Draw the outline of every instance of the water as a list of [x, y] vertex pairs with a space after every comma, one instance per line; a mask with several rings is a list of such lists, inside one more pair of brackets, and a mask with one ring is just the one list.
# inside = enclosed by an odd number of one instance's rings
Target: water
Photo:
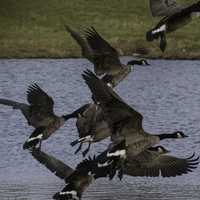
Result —
[[[131, 74], [116, 89], [119, 94], [131, 105], [144, 115], [144, 120], [143, 124], [146, 131], [153, 133], [172, 132], [178, 130], [184, 131], [190, 138], [177, 141], [164, 142], [163, 145], [170, 150], [172, 155], [185, 156], [189, 156], [194, 152], [200, 155], [200, 138], [200, 61], [173, 61], [151, 60], [151, 66], [137, 66]], [[89, 90], [82, 80], [81, 75], [82, 71], [87, 68], [92, 69], [91, 63], [83, 59], [45, 60], [0, 60], [0, 97], [26, 102], [26, 89], [30, 83], [36, 82], [54, 98], [55, 106], [55, 113], [59, 115], [70, 112], [85, 103], [90, 102], [90, 94]], [[53, 194], [61, 189], [64, 185], [63, 181], [57, 178], [43, 166], [33, 159], [28, 152], [22, 150], [22, 145], [33, 129], [27, 125], [21, 113], [8, 107], [0, 105], [0, 175], [1, 184], [0, 187], [0, 200], [47, 200], [51, 199]], [[89, 187], [84, 194], [83, 199], [92, 200], [125, 199], [148, 200], [200, 200], [200, 166], [194, 172], [180, 177], [170, 178], [138, 178], [125, 176], [121, 183], [117, 178], [111, 182], [105, 179], [99, 180]], [[68, 144], [76, 138], [77, 134], [74, 120], [70, 120], [53, 136], [43, 143], [42, 150], [57, 157], [73, 167], [80, 161], [81, 155], [73, 156], [74, 149]], [[92, 148], [92, 152], [98, 152], [106, 148], [108, 141], [105, 141], [100, 144], [95, 144]]]

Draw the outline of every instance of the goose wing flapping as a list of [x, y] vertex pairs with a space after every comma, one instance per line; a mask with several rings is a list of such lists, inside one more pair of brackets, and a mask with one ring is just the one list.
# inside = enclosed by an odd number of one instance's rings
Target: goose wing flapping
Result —
[[80, 46], [82, 51], [82, 55], [90, 61], [93, 62], [93, 52], [88, 43], [86, 39], [77, 32], [70, 27], [71, 26], [65, 25], [65, 30], [66, 28], [67, 32], [69, 32], [72, 37]]
[[99, 102], [101, 107], [103, 111], [107, 117], [108, 122], [111, 127], [116, 124], [123, 122], [130, 119], [132, 128], [141, 129], [142, 127], [142, 122], [143, 118], [141, 114], [140, 113], [136, 111], [122, 100], [113, 90], [97, 77], [96, 78], [95, 74], [88, 70], [82, 75], [86, 83], [90, 89], [94, 97], [95, 101]]
[[43, 165], [57, 176], [62, 179], [65, 179], [71, 175], [74, 171], [72, 168], [65, 164], [61, 161], [50, 155], [47, 155], [49, 154], [43, 152], [38, 149], [34, 148], [31, 153], [34, 158]]
[[133, 158], [131, 162], [129, 161], [126, 167], [125, 174], [127, 174], [131, 176], [144, 176], [155, 177], [159, 176], [166, 177], [172, 177], [179, 176], [186, 173], [191, 172], [197, 167], [198, 163], [199, 157], [195, 157], [194, 153], [191, 157], [185, 158], [179, 158], [169, 155], [162, 154], [156, 153], [152, 153], [147, 150], [138, 155], [137, 157]]
[[44, 91], [35, 83], [28, 87], [27, 94], [27, 101], [30, 103], [32, 111], [41, 114], [51, 115], [55, 112], [53, 112], [53, 108], [54, 102], [52, 98]]
[[92, 28], [88, 28], [85, 32], [85, 35], [89, 45], [93, 51], [94, 55], [94, 57], [95, 73], [98, 75], [102, 75], [105, 73], [110, 74], [114, 73], [113, 71], [121, 68], [121, 62], [120, 62], [118, 53], [115, 48], [112, 47], [107, 41], [103, 39], [100, 35], [95, 29], [94, 27], [90, 27]]

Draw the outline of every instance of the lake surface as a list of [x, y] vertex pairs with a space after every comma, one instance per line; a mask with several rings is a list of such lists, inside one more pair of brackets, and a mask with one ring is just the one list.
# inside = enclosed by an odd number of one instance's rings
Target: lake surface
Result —
[[[150, 60], [151, 66], [135, 66], [134, 70], [116, 89], [119, 94], [131, 105], [144, 115], [144, 127], [146, 131], [153, 133], [172, 132], [178, 130], [184, 131], [189, 137], [180, 141], [166, 141], [162, 144], [173, 154], [182, 157], [190, 156], [194, 152], [200, 155], [200, 61], [176, 61]], [[0, 97], [12, 99], [22, 102], [26, 102], [26, 90], [29, 84], [36, 82], [54, 98], [55, 106], [55, 113], [59, 115], [70, 112], [82, 105], [86, 103], [91, 102], [89, 90], [82, 79], [81, 74], [85, 68], [92, 69], [92, 65], [87, 61], [83, 59], [33, 59], [34, 60], [0, 60]], [[64, 182], [56, 177], [43, 166], [33, 159], [31, 155], [26, 151], [21, 150], [24, 142], [34, 129], [27, 125], [21, 113], [6, 106], [0, 105], [0, 182], [0, 200], [47, 200], [52, 199], [52, 195], [64, 186]], [[111, 182], [105, 179], [99, 180], [89, 187], [82, 197], [86, 200], [108, 200], [112, 199], [135, 200], [200, 200], [200, 165], [193, 173], [173, 178], [138, 178], [125, 176], [121, 183], [117, 178]], [[53, 136], [43, 143], [42, 150], [55, 156], [71, 166], [75, 167], [82, 157], [74, 154], [75, 149], [70, 146], [70, 142], [74, 140], [77, 136], [77, 131], [75, 125], [75, 120], [70, 120]], [[108, 140], [92, 146], [91, 153], [97, 153], [107, 148]], [[124, 61], [129, 58], [123, 58]]]

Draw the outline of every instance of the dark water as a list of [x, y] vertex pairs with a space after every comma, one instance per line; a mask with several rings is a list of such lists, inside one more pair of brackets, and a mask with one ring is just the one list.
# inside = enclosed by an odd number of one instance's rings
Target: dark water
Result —
[[[169, 141], [164, 143], [165, 147], [173, 152], [170, 154], [181, 156], [190, 156], [193, 152], [200, 153], [200, 61], [157, 61], [151, 60], [151, 66], [146, 67], [138, 66], [128, 77], [128, 78], [117, 87], [117, 91], [129, 104], [134, 105], [136, 109], [142, 113], [144, 117], [144, 129], [152, 133], [171, 132], [177, 130], [183, 130], [190, 138], [177, 141]], [[51, 199], [52, 195], [63, 187], [64, 183], [36, 161], [32, 159], [31, 155], [27, 152], [22, 150], [22, 145], [33, 129], [28, 127], [22, 115], [17, 111], [0, 105], [0, 182], [0, 200], [46, 200]], [[70, 112], [83, 104], [90, 101], [90, 93], [87, 87], [81, 78], [81, 74], [84, 69], [88, 68], [92, 69], [91, 64], [83, 59], [67, 59], [65, 60], [0, 60], [0, 97], [18, 100], [22, 102], [26, 101], [26, 90], [28, 85], [32, 82], [36, 82], [50, 94], [54, 98], [55, 104], [55, 112], [59, 115]], [[105, 179], [99, 180], [92, 185], [84, 194], [84, 199], [93, 200], [125, 199], [150, 200], [200, 200], [200, 166], [194, 172], [180, 177], [172, 178], [143, 178], [127, 177], [121, 182], [116, 179], [111, 182]], [[66, 123], [56, 134], [43, 143], [43, 150], [57, 157], [73, 167], [80, 161], [81, 156], [73, 156], [74, 149], [68, 144], [77, 137], [77, 132], [75, 126], [75, 121], [71, 120]], [[93, 146], [93, 152], [98, 152], [106, 148], [107, 141], [100, 143]]]

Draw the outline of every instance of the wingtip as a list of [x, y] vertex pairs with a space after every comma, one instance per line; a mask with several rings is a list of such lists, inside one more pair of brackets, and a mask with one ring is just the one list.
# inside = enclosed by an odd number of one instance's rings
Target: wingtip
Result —
[[97, 77], [95, 75], [91, 70], [87, 69], [86, 70], [85, 69], [82, 75], [82, 76], [85, 81], [89, 80], [89, 78], [93, 77]]
[[27, 93], [28, 93], [34, 90], [40, 89], [40, 87], [37, 82], [33, 82], [28, 86]]

